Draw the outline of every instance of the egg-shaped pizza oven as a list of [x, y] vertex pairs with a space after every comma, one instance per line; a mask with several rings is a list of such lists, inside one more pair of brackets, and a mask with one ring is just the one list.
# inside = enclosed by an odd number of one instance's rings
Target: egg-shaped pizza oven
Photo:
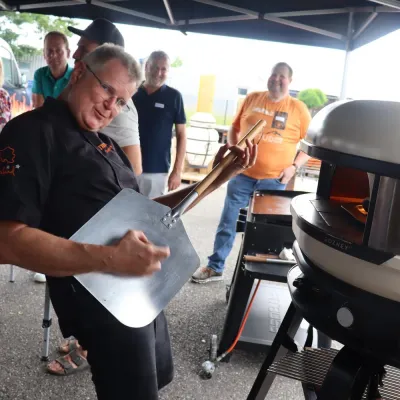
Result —
[[333, 338], [369, 354], [379, 357], [386, 363], [398, 364], [400, 344], [400, 103], [380, 101], [341, 101], [327, 106], [313, 118], [305, 139], [301, 142], [300, 149], [312, 157], [322, 161], [316, 193], [297, 196], [292, 202], [293, 230], [297, 240], [294, 250], [301, 272], [298, 276], [289, 275], [288, 279], [294, 303], [301, 308], [308, 321]]

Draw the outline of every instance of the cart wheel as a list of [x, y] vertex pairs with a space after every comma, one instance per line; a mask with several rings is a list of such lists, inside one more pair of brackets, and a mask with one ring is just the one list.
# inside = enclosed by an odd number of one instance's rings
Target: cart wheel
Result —
[[210, 359], [211, 361], [215, 361], [217, 357], [218, 344], [217, 341], [217, 335], [213, 334], [210, 339], [210, 350], [209, 348], [210, 355]]
[[226, 285], [226, 303], [228, 303], [229, 302], [231, 287], [230, 285]]

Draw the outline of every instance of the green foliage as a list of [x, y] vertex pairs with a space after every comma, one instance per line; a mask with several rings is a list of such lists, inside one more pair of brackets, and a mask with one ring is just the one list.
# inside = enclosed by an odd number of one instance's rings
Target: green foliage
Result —
[[28, 13], [10, 12], [0, 12], [0, 37], [8, 43], [12, 49], [16, 58], [20, 59], [26, 56], [41, 54], [42, 49], [35, 48], [31, 46], [18, 44], [18, 39], [20, 38], [22, 30], [33, 28], [35, 33], [40, 35], [41, 40], [49, 31], [59, 31], [70, 37], [73, 34], [67, 30], [67, 26], [76, 26], [76, 23], [71, 19], [55, 17], [44, 15]]
[[183, 64], [183, 62], [179, 56], [171, 63], [171, 67], [176, 68], [181, 67]]
[[306, 89], [298, 93], [298, 99], [302, 101], [306, 104], [309, 109], [313, 109], [321, 107], [325, 104], [326, 104], [328, 100], [325, 94], [319, 89]]

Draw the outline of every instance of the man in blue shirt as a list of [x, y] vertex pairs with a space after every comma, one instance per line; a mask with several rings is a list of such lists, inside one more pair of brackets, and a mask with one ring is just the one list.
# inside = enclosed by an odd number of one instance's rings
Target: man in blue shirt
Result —
[[42, 106], [46, 97], [50, 97], [57, 98], [68, 84], [73, 68], [68, 65], [68, 60], [70, 56], [70, 51], [67, 37], [62, 32], [52, 31], [45, 36], [43, 53], [47, 64], [47, 66], [40, 68], [35, 72], [32, 90], [32, 101], [35, 108]]
[[[169, 57], [164, 51], [154, 51], [146, 62], [145, 71], [146, 79], [133, 97], [133, 101], [138, 111], [143, 173], [137, 177], [141, 193], [151, 198], [164, 194], [166, 187], [170, 191], [178, 188], [181, 182], [181, 175], [185, 158], [186, 148], [186, 131], [185, 127], [186, 121], [182, 96], [180, 92], [170, 87], [165, 84], [169, 68]], [[168, 178], [171, 161], [171, 152], [172, 130], [175, 125], [177, 147], [175, 163]]]

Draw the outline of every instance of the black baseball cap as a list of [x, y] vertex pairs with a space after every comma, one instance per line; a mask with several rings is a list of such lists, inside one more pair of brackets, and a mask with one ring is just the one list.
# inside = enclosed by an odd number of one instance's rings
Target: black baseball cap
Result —
[[68, 27], [68, 30], [77, 35], [82, 36], [88, 39], [96, 42], [101, 45], [105, 43], [112, 43], [124, 47], [124, 39], [121, 33], [115, 25], [107, 19], [100, 18], [93, 21], [85, 30], [81, 30], [74, 27]]

